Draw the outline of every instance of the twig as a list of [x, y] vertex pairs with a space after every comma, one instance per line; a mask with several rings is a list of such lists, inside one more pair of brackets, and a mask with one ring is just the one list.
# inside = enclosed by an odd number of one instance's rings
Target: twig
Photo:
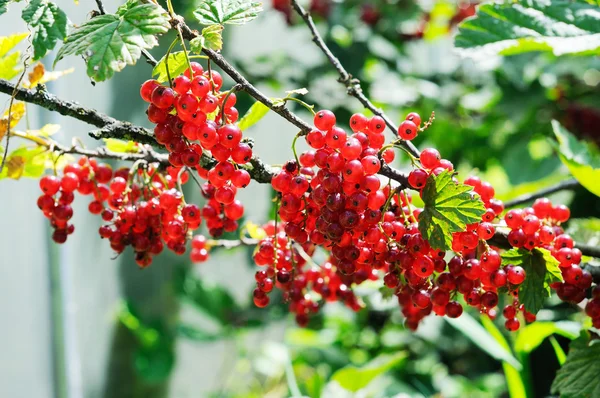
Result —
[[106, 13], [105, 7], [104, 6], [102, 0], [96, 0], [96, 3], [98, 8], [101, 15], [105, 15]]
[[[344, 67], [336, 56], [330, 50], [318, 31], [310, 14], [299, 4], [297, 0], [291, 0], [292, 5], [297, 13], [301, 16], [312, 33], [313, 41], [321, 50], [335, 69], [336, 69], [340, 76], [338, 81], [346, 86], [348, 94], [356, 98], [366, 108], [370, 110], [375, 114], [383, 118], [386, 124], [397, 137], [398, 133], [398, 128], [383, 111], [375, 106], [364, 94], [359, 80], [353, 77]], [[420, 153], [415, 146], [409, 141], [402, 141], [401, 143], [413, 156], [418, 157]]]
[[[220, 54], [209, 49], [203, 48], [203, 53], [207, 55], [211, 61], [217, 65], [238, 84], [241, 88], [258, 101], [262, 103], [273, 111], [281, 116], [300, 129], [306, 134], [313, 128], [297, 116], [284, 106], [277, 106], [264, 94], [254, 86], [244, 77]], [[179, 17], [171, 21], [174, 29], [180, 28], [183, 36], [187, 40], [191, 40], [197, 37], [200, 33], [189, 28]]]
[[[508, 233], [503, 231], [499, 231], [497, 230], [493, 238], [487, 242], [490, 244], [501, 248], [508, 249], [512, 248], [508, 240]], [[600, 247], [583, 244], [575, 242], [574, 247], [578, 248], [582, 253], [584, 255], [592, 257], [600, 258]]]
[[256, 246], [259, 242], [259, 240], [250, 238], [245, 238], [237, 240], [226, 240], [228, 239], [212, 240], [212, 239], [207, 241], [207, 246], [214, 247], [221, 247], [226, 249], [230, 249], [243, 246]]
[[15, 93], [14, 97], [18, 100], [38, 105], [44, 108], [79, 120], [100, 128], [101, 130], [89, 133], [95, 138], [116, 138], [127, 139], [142, 143], [151, 144], [155, 143], [152, 132], [142, 127], [118, 120], [93, 109], [82, 106], [75, 102], [60, 99], [47, 91], [45, 85], [38, 85], [34, 90], [30, 89], [19, 88], [15, 85], [4, 79], [0, 79], [0, 92], [11, 95]]
[[564, 190], [574, 189], [580, 186], [580, 183], [574, 179], [559, 182], [559, 183], [550, 187], [543, 189], [534, 193], [528, 194], [523, 195], [504, 203], [506, 208], [512, 207], [523, 204], [559, 191]]

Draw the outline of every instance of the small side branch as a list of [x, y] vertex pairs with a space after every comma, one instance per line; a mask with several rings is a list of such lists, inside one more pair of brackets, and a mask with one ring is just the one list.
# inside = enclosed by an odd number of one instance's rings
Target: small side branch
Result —
[[[320, 48], [331, 64], [337, 71], [339, 75], [339, 82], [346, 86], [348, 94], [354, 97], [366, 108], [375, 114], [383, 118], [389, 129], [397, 136], [398, 134], [398, 128], [384, 112], [373, 104], [364, 94], [359, 80], [350, 75], [335, 55], [330, 50], [318, 31], [310, 14], [299, 4], [297, 0], [291, 0], [293, 6], [295, 10], [302, 18], [311, 32], [313, 38], [313, 42]], [[413, 156], [418, 157], [420, 153], [415, 146], [409, 141], [401, 141], [401, 145], [405, 147]]]
[[564, 190], [569, 190], [574, 189], [580, 186], [580, 183], [574, 179], [563, 181], [557, 184], [534, 193], [528, 194], [523, 195], [511, 200], [505, 202], [505, 207], [508, 208], [520, 205], [524, 203], [532, 202], [536, 199], [544, 197], [553, 193], [558, 192]]

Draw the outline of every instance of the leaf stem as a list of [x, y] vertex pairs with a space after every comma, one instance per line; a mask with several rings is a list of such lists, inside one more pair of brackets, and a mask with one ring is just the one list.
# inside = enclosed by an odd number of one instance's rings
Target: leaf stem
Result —
[[167, 76], [169, 83], [169, 84], [172, 89], [172, 80], [169, 65], [169, 58], [172, 50], [176, 44], [178, 40], [176, 39], [175, 39], [168, 48], [165, 59], [165, 65]]

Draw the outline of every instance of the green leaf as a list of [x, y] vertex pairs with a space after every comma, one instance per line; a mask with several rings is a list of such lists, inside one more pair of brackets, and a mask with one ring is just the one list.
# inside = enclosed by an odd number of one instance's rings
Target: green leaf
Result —
[[473, 317], [466, 313], [463, 313], [460, 317], [454, 319], [445, 317], [444, 319], [452, 326], [461, 332], [477, 346], [493, 358], [506, 362], [518, 370], [521, 370], [521, 365], [508, 349], [498, 342], [496, 338], [486, 331], [481, 324], [476, 321]]
[[483, 202], [476, 196], [471, 194], [472, 187], [452, 181], [452, 174], [447, 170], [436, 176], [430, 175], [423, 191], [424, 210], [419, 216], [419, 231], [430, 243], [431, 247], [442, 250], [451, 250], [452, 233], [465, 231], [468, 224], [480, 221], [485, 209]]
[[519, 300], [529, 312], [536, 313], [542, 308], [545, 298], [551, 296], [551, 291], [550, 284], [554, 282], [562, 282], [562, 275], [559, 266], [559, 261], [554, 258], [548, 249], [536, 248], [531, 251], [520, 248], [514, 248], [502, 254], [502, 264], [505, 265], [511, 264], [520, 266], [525, 270], [526, 276], [524, 281], [519, 287]]
[[62, 41], [67, 37], [68, 31], [69, 21], [66, 15], [54, 2], [47, 0], [31, 0], [26, 8], [23, 9], [22, 16], [23, 20], [31, 26], [33, 36], [32, 41], [34, 52], [33, 60], [37, 60], [45, 56], [47, 52], [53, 50], [58, 40]]
[[41, 147], [29, 148], [25, 146], [22, 146], [12, 152], [8, 155], [3, 169], [0, 173], [0, 179], [8, 178], [19, 179], [23, 177], [34, 178], [38, 178], [43, 174], [46, 169], [46, 164], [51, 154], [45, 148]]
[[104, 139], [106, 149], [112, 152], [121, 153], [135, 153], [139, 152], [139, 148], [137, 144], [133, 141], [125, 141], [117, 139], [111, 138]]
[[0, 16], [8, 11], [8, 4], [12, 3], [13, 2], [19, 2], [22, 0], [0, 0]]
[[372, 360], [362, 367], [348, 366], [338, 370], [331, 376], [331, 380], [336, 382], [345, 389], [351, 392], [356, 392], [364, 388], [374, 379], [378, 376], [382, 375], [402, 362], [409, 356], [404, 352], [399, 352], [393, 355], [385, 354], [380, 355]]
[[213, 341], [217, 340], [222, 337], [222, 334], [218, 334], [210, 333], [193, 326], [186, 324], [182, 323], [177, 326], [176, 331], [178, 336], [189, 339], [194, 341], [203, 342]]
[[591, 398], [600, 396], [600, 354], [600, 344], [590, 344], [590, 336], [588, 332], [583, 332], [580, 337], [572, 342], [570, 346], [566, 361], [563, 366], [559, 369], [551, 388], [553, 394], [559, 393], [561, 397], [568, 398], [574, 398], [587, 397]]
[[154, 4], [142, 4], [137, 1], [130, 0], [124, 6], [120, 7], [118, 13], [96, 16], [75, 29], [67, 38], [64, 44], [58, 52], [55, 64], [67, 55], [80, 55], [85, 58], [87, 65], [87, 74], [96, 81], [103, 81], [110, 78], [116, 72], [120, 71], [127, 65], [134, 65], [140, 57], [142, 50], [151, 48], [159, 44], [155, 35], [166, 33], [170, 27], [167, 15], [161, 7]]
[[262, 3], [248, 0], [201, 0], [198, 6], [194, 12], [194, 15], [199, 22], [204, 25], [222, 24], [243, 24], [255, 19], [262, 10]]
[[268, 113], [269, 109], [267, 106], [262, 103], [257, 101], [253, 104], [242, 118], [238, 122], [238, 127], [243, 131], [244, 131], [259, 121]]
[[598, 196], [600, 196], [600, 185], [597, 183], [600, 179], [600, 152], [594, 144], [580, 141], [563, 127], [558, 122], [554, 120], [552, 126], [554, 133], [558, 141], [557, 149], [561, 160], [567, 167], [573, 176], [588, 190]]
[[[187, 68], [187, 63], [184, 51], [178, 52], [173, 52], [169, 54], [168, 59], [168, 65], [171, 76], [173, 78], [183, 73]], [[167, 55], [165, 55], [157, 64], [154, 68], [152, 73], [155, 77], [157, 81], [162, 83], [168, 81], [167, 68]]]
[[202, 49], [205, 48], [212, 50], [217, 51], [221, 50], [223, 45], [222, 33], [224, 26], [219, 24], [215, 24], [204, 28], [202, 31], [201, 35], [193, 39], [190, 43], [190, 47], [191, 51], [197, 53], [201, 53]]
[[596, 246], [600, 245], [600, 218], [587, 218], [585, 219], [570, 219], [568, 225], [566, 232], [573, 238], [573, 240], [579, 243]]
[[581, 329], [581, 324], [577, 322], [565, 321], [561, 321], [557, 322], [535, 322], [519, 330], [514, 343], [514, 348], [517, 353], [530, 353], [535, 349], [547, 338], [555, 334], [561, 335], [570, 339], [574, 339], [578, 337]]
[[[510, 398], [526, 398], [527, 396], [525, 384], [519, 371], [520, 367], [518, 368], [512, 367], [514, 366], [503, 360], [502, 365]], [[493, 321], [486, 316], [480, 317], [482, 325], [485, 329], [511, 356], [513, 354], [507, 341], [500, 330], [496, 326]]]
[[231, 322], [231, 317], [233, 313], [239, 310], [239, 309], [234, 299], [227, 290], [219, 286], [210, 284], [206, 282], [188, 275], [176, 282], [176, 289], [181, 296], [192, 303], [207, 315], [224, 325], [229, 325]]
[[557, 0], [553, 1], [537, 0], [520, 0], [508, 2], [480, 5], [475, 17], [464, 21], [459, 27], [459, 32], [455, 39], [455, 45], [463, 55], [482, 58], [495, 54], [508, 55], [534, 51], [546, 51], [558, 56], [566, 54], [576, 54], [595, 55], [600, 54], [600, 9], [597, 4], [581, 0]]

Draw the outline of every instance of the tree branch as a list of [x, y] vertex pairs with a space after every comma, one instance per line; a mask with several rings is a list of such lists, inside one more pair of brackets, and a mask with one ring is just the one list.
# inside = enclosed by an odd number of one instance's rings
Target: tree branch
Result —
[[[318, 31], [310, 14], [299, 4], [297, 0], [291, 0], [292, 5], [296, 12], [302, 17], [312, 34], [313, 41], [321, 50], [338, 73], [340, 77], [338, 81], [346, 86], [348, 94], [356, 98], [363, 106], [371, 111], [375, 114], [383, 118], [386, 124], [392, 131], [394, 135], [398, 136], [398, 128], [384, 112], [373, 104], [364, 94], [359, 80], [353, 77], [344, 67], [336, 56], [330, 50]], [[401, 145], [407, 149], [414, 157], [419, 157], [420, 153], [417, 149], [411, 142], [402, 140]]]
[[505, 207], [507, 208], [516, 206], [525, 203], [533, 201], [536, 199], [544, 197], [548, 195], [559, 191], [564, 190], [574, 189], [580, 186], [580, 183], [574, 179], [563, 181], [557, 184], [534, 193], [528, 194], [523, 195], [511, 200], [505, 202]]
[[6, 80], [0, 78], [0, 92], [12, 95], [13, 91], [16, 93], [15, 98], [18, 100], [38, 105], [51, 111], [54, 111], [62, 115], [71, 117], [102, 129], [98, 132], [93, 132], [89, 134], [95, 138], [105, 138], [109, 137], [127, 139], [146, 144], [153, 144], [155, 141], [152, 132], [144, 128], [127, 122], [123, 122], [90, 108], [86, 108], [75, 102], [60, 99], [47, 91], [45, 85], [38, 85], [35, 90], [18, 88], [13, 84]]

